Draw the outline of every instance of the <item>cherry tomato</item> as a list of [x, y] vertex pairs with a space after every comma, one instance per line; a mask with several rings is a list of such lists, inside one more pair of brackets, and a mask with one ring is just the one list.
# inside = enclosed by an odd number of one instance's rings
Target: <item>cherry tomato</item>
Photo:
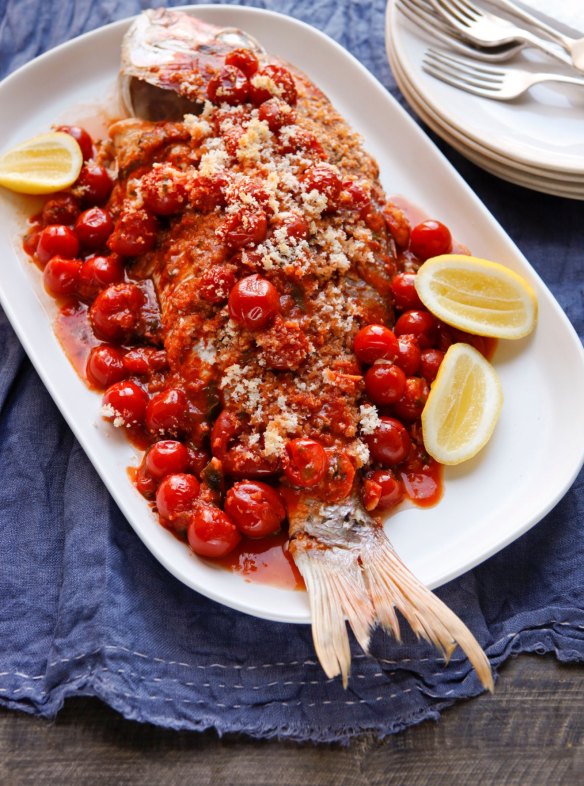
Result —
[[388, 202], [383, 209], [383, 214], [387, 228], [396, 244], [399, 249], [406, 249], [410, 241], [410, 224], [403, 210]]
[[295, 125], [283, 127], [277, 141], [277, 151], [283, 155], [294, 153], [299, 153], [316, 160], [325, 160], [327, 156], [316, 136], [305, 129]]
[[396, 308], [402, 311], [414, 309], [423, 309], [424, 307], [415, 288], [416, 273], [402, 272], [394, 276], [391, 283], [391, 287]]
[[398, 353], [398, 342], [394, 333], [388, 328], [382, 325], [371, 324], [364, 327], [359, 330], [355, 337], [353, 347], [355, 353], [360, 362], [367, 364], [372, 364], [378, 360], [386, 360], [393, 361], [396, 357]]
[[395, 363], [405, 372], [407, 376], [413, 376], [419, 371], [421, 360], [421, 352], [417, 337], [412, 334], [405, 334], [398, 337], [398, 351]]
[[224, 61], [226, 65], [234, 66], [241, 70], [247, 77], [251, 77], [259, 68], [259, 62], [257, 57], [251, 49], [243, 48], [231, 50], [226, 56]]
[[[366, 509], [370, 511], [374, 509], [384, 511], [396, 506], [403, 500], [405, 493], [402, 481], [394, 472], [389, 469], [374, 471], [368, 474], [364, 482], [364, 497], [368, 501], [365, 503]], [[374, 501], [374, 505], [370, 504]]]
[[100, 389], [104, 389], [125, 378], [127, 373], [122, 352], [116, 347], [105, 344], [103, 344], [93, 348], [89, 354], [86, 366], [86, 375], [89, 382], [94, 388]]
[[33, 224], [29, 230], [24, 236], [22, 246], [25, 253], [32, 257], [36, 254], [36, 250], [40, 236], [41, 230], [38, 224]]
[[184, 473], [167, 474], [160, 484], [156, 493], [156, 503], [159, 514], [162, 518], [172, 521], [192, 511], [194, 502], [199, 493], [200, 486], [198, 481], [193, 475]]
[[243, 534], [251, 538], [260, 538], [277, 532], [286, 516], [286, 511], [281, 496], [274, 488], [260, 481], [242, 481], [236, 483], [227, 493], [224, 508], [225, 512]]
[[213, 456], [223, 459], [233, 438], [241, 432], [241, 425], [236, 416], [224, 409], [216, 419], [211, 432], [211, 448]]
[[326, 473], [322, 482], [322, 490], [319, 495], [328, 503], [340, 502], [349, 495], [353, 487], [355, 473], [355, 469], [352, 461], [344, 452], [340, 452], [335, 448], [325, 448], [327, 459], [327, 466]]
[[383, 415], [380, 419], [381, 422], [373, 434], [365, 437], [373, 461], [388, 466], [396, 465], [403, 461], [409, 453], [411, 444], [410, 437], [404, 425], [397, 419]]
[[309, 233], [309, 228], [306, 219], [301, 213], [294, 211], [287, 211], [278, 214], [272, 222], [277, 230], [284, 230], [288, 238], [305, 239]]
[[420, 348], [427, 348], [435, 345], [438, 339], [438, 321], [428, 310], [410, 310], [403, 313], [395, 323], [394, 330], [397, 337], [406, 334], [415, 335], [418, 341]]
[[113, 421], [116, 426], [118, 417], [122, 421], [120, 425], [129, 426], [143, 423], [149, 398], [147, 393], [135, 383], [129, 380], [123, 380], [113, 384], [107, 388], [103, 398], [103, 412], [106, 419]]
[[320, 194], [326, 197], [327, 201], [327, 210], [333, 210], [336, 208], [340, 192], [342, 187], [342, 183], [338, 175], [329, 165], [321, 164], [317, 164], [305, 170], [303, 182], [306, 193], [316, 190]]
[[438, 349], [424, 349], [421, 354], [421, 362], [420, 371], [422, 376], [428, 382], [432, 382], [436, 377], [440, 366], [444, 357], [444, 352]]
[[122, 256], [135, 256], [151, 251], [156, 242], [158, 224], [155, 217], [143, 210], [139, 210], [131, 213], [124, 213], [116, 223], [113, 232], [110, 236], [107, 244], [110, 250]]
[[297, 101], [297, 92], [295, 82], [293, 77], [287, 69], [280, 66], [272, 65], [268, 65], [254, 75], [250, 81], [250, 100], [257, 106], [270, 99], [274, 96], [279, 97], [291, 106], [295, 105]]
[[72, 258], [76, 257], [79, 251], [79, 241], [73, 230], [66, 226], [62, 225], [48, 225], [40, 233], [36, 250], [37, 257], [42, 264], [46, 264], [53, 256], [59, 256], [63, 258]]
[[241, 536], [236, 526], [226, 514], [215, 506], [207, 503], [198, 502], [188, 524], [187, 536], [189, 544], [194, 553], [204, 557], [219, 558], [232, 551], [241, 541]]
[[228, 302], [229, 313], [232, 318], [250, 330], [260, 330], [267, 327], [279, 310], [279, 296], [275, 287], [266, 279], [255, 274], [244, 278], [237, 282], [231, 291]]
[[228, 216], [225, 221], [223, 227], [223, 236], [227, 245], [230, 249], [235, 250], [255, 245], [260, 243], [266, 238], [268, 225], [266, 215], [263, 210], [258, 210], [242, 209]]
[[93, 207], [81, 213], [77, 219], [75, 225], [75, 232], [83, 247], [92, 250], [96, 250], [105, 244], [113, 230], [113, 222], [108, 211], [99, 207]]
[[44, 269], [43, 274], [44, 285], [46, 290], [55, 297], [72, 297], [76, 295], [82, 263], [79, 259], [74, 259], [64, 258], [60, 256], [53, 256], [47, 263]]
[[93, 140], [86, 130], [78, 126], [61, 125], [56, 128], [57, 131], [67, 133], [77, 141], [81, 150], [83, 160], [86, 161], [93, 157]]
[[110, 285], [122, 282], [124, 278], [124, 269], [120, 257], [114, 253], [108, 256], [95, 255], [87, 258], [83, 264], [79, 275], [78, 294], [81, 299], [87, 302], [91, 302], [101, 290]]
[[406, 381], [406, 385], [404, 393], [401, 399], [394, 405], [393, 410], [396, 415], [400, 418], [407, 421], [413, 421], [420, 417], [429, 394], [429, 386], [426, 380], [421, 377], [408, 377]]
[[228, 183], [226, 176], [220, 173], [210, 176], [198, 175], [191, 183], [188, 195], [190, 204], [197, 210], [204, 213], [212, 212], [216, 207], [225, 205], [225, 189]]
[[187, 449], [181, 442], [173, 440], [163, 440], [155, 443], [148, 449], [145, 458], [145, 464], [148, 471], [154, 478], [161, 479], [169, 474], [184, 473], [187, 469], [189, 465], [189, 454]]
[[405, 390], [406, 382], [406, 376], [403, 370], [396, 365], [386, 362], [379, 362], [370, 367], [364, 377], [367, 394], [373, 403], [380, 406], [387, 406], [395, 403], [400, 400]]
[[327, 455], [322, 445], [315, 440], [307, 438], [298, 438], [286, 443], [286, 455], [284, 461], [284, 472], [288, 480], [294, 485], [306, 488], [311, 488], [319, 484], [325, 475], [327, 468]]
[[141, 179], [143, 202], [148, 211], [158, 216], [169, 216], [180, 212], [185, 206], [187, 202], [187, 196], [186, 187], [177, 179], [180, 175], [178, 170], [153, 169]]
[[134, 481], [137, 489], [142, 496], [149, 500], [154, 500], [155, 498], [157, 483], [155, 479], [151, 475], [146, 468], [144, 459], [138, 468]]
[[450, 231], [445, 225], [438, 221], [434, 220], [426, 220], [417, 225], [411, 230], [410, 241], [410, 249], [413, 254], [420, 259], [426, 261], [428, 258], [451, 252], [452, 247], [452, 240]]
[[75, 223], [80, 211], [77, 199], [71, 193], [63, 193], [55, 195], [45, 203], [42, 211], [41, 218], [42, 222], [45, 226], [54, 224], [71, 225]]
[[262, 103], [259, 108], [258, 116], [261, 121], [265, 121], [272, 132], [278, 132], [283, 126], [294, 124], [296, 119], [296, 115], [294, 111], [288, 103], [277, 97], [273, 97]]
[[369, 191], [363, 185], [358, 182], [349, 180], [342, 183], [342, 191], [340, 197], [340, 201], [342, 206], [358, 214], [360, 218], [365, 218], [371, 207], [371, 199]]
[[233, 270], [222, 265], [214, 265], [206, 271], [200, 279], [198, 291], [200, 297], [205, 300], [211, 303], [218, 304], [227, 301], [230, 293], [236, 282], [235, 274]]
[[88, 161], [83, 166], [74, 187], [75, 191], [86, 205], [101, 205], [108, 199], [113, 187], [113, 182], [108, 172], [103, 166], [99, 165], [92, 161]]
[[145, 301], [145, 297], [141, 289], [134, 284], [126, 283], [122, 283], [109, 286], [98, 294], [89, 310], [89, 318], [96, 336], [105, 341], [116, 343], [124, 343], [134, 336], [140, 323], [141, 311]]
[[187, 397], [181, 388], [168, 388], [152, 397], [148, 405], [146, 416], [146, 425], [152, 434], [165, 434], [178, 435], [187, 429], [190, 421]]
[[193, 446], [189, 446], [188, 449], [189, 462], [188, 467], [189, 471], [200, 478], [203, 472], [211, 460], [210, 454], [202, 448], [198, 448]]
[[214, 75], [209, 81], [207, 88], [207, 94], [210, 101], [215, 104], [219, 105], [225, 103], [233, 106], [245, 103], [248, 97], [250, 89], [250, 85], [246, 74], [239, 68], [234, 65], [225, 65], [218, 74]]
[[126, 352], [124, 359], [124, 365], [128, 375], [135, 375], [139, 376], [148, 375], [154, 372], [165, 371], [168, 367], [168, 359], [165, 350], [148, 347], [137, 347]]

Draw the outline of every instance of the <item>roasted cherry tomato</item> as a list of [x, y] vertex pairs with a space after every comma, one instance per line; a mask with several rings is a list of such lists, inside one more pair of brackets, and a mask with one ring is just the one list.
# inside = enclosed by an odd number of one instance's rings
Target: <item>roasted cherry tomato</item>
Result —
[[181, 175], [179, 170], [161, 168], [152, 170], [142, 178], [141, 185], [144, 204], [148, 211], [159, 216], [169, 216], [182, 211], [187, 203], [187, 193], [185, 185], [179, 179]]
[[402, 481], [394, 472], [389, 469], [379, 470], [368, 473], [364, 481], [363, 488], [363, 498], [366, 509], [369, 511], [373, 510], [384, 511], [396, 506], [403, 500], [405, 493]]
[[149, 398], [147, 393], [135, 383], [129, 380], [122, 380], [111, 385], [106, 391], [103, 398], [103, 413], [106, 419], [113, 421], [115, 425], [127, 426], [143, 424]]
[[114, 227], [112, 219], [108, 211], [99, 207], [93, 207], [86, 210], [79, 215], [75, 223], [75, 232], [81, 244], [85, 249], [96, 250], [104, 246], [112, 232]]
[[[309, 233], [309, 228], [307, 220], [301, 213], [294, 211], [286, 211], [278, 214], [273, 220], [273, 226], [276, 232], [283, 230], [288, 238], [305, 239]], [[277, 239], [280, 237], [279, 234], [275, 234]]]
[[295, 123], [296, 117], [295, 112], [287, 102], [277, 97], [274, 97], [267, 100], [260, 105], [258, 113], [259, 119], [266, 122], [272, 132], [278, 132], [282, 127]]
[[81, 299], [87, 302], [92, 302], [99, 292], [108, 286], [122, 282], [124, 278], [124, 269], [120, 257], [116, 254], [112, 254], [105, 256], [97, 255], [88, 257], [82, 265], [79, 277], [78, 294]]
[[322, 484], [322, 490], [319, 490], [319, 495], [328, 503], [340, 502], [349, 495], [353, 487], [355, 472], [355, 468], [350, 458], [344, 453], [339, 451], [335, 448], [325, 448], [327, 459], [327, 469]]
[[79, 195], [84, 204], [90, 206], [103, 204], [108, 199], [113, 187], [113, 182], [108, 172], [103, 166], [99, 165], [92, 161], [88, 161], [83, 166], [74, 187], [75, 192]]
[[403, 424], [397, 419], [383, 415], [380, 419], [381, 422], [374, 433], [365, 437], [373, 461], [377, 462], [386, 466], [392, 466], [401, 463], [407, 456], [410, 450], [411, 442], [408, 432]]
[[445, 225], [438, 221], [434, 220], [426, 220], [417, 225], [411, 230], [410, 241], [410, 249], [415, 256], [424, 261], [432, 257], [451, 252], [452, 246], [452, 239], [450, 231]]
[[89, 382], [92, 386], [98, 389], [104, 389], [121, 380], [128, 376], [124, 361], [123, 353], [116, 347], [105, 344], [101, 344], [90, 351], [86, 365], [86, 375]]
[[391, 363], [380, 361], [369, 368], [365, 375], [364, 381], [367, 393], [372, 402], [379, 406], [388, 406], [393, 404], [400, 400], [405, 390], [406, 384], [406, 376], [403, 370], [396, 365]]
[[188, 429], [190, 420], [187, 397], [181, 388], [169, 388], [152, 397], [148, 405], [146, 416], [146, 424], [151, 433], [161, 435], [166, 434], [177, 435]]
[[286, 454], [284, 458], [284, 472], [287, 478], [293, 485], [305, 488], [311, 488], [319, 484], [325, 475], [327, 468], [327, 456], [324, 448], [317, 440], [306, 438], [298, 438], [286, 443]]
[[253, 331], [267, 327], [279, 311], [279, 296], [275, 287], [267, 279], [255, 274], [244, 278], [237, 282], [231, 291], [228, 302], [228, 307], [231, 318]]
[[412, 376], [418, 373], [421, 361], [421, 352], [417, 337], [412, 334], [405, 334], [398, 337], [398, 353], [395, 362], [408, 376]]
[[444, 357], [444, 352], [438, 349], [433, 349], [424, 349], [421, 354], [421, 362], [420, 371], [423, 378], [428, 382], [432, 382], [436, 377], [440, 366]]
[[305, 191], [309, 193], [314, 190], [326, 197], [327, 203], [327, 210], [333, 210], [337, 207], [339, 195], [342, 187], [342, 182], [336, 172], [330, 165], [324, 164], [316, 164], [305, 171], [303, 178], [303, 183]]
[[404, 312], [398, 319], [394, 327], [394, 331], [397, 336], [408, 334], [415, 335], [418, 341], [420, 348], [425, 348], [434, 346], [438, 339], [438, 321], [429, 311], [416, 309]]
[[252, 210], [246, 208], [238, 211], [228, 216], [225, 220], [223, 227], [223, 236], [228, 247], [233, 250], [237, 250], [261, 243], [266, 238], [268, 225], [266, 214], [262, 209]]
[[113, 232], [110, 236], [107, 245], [114, 252], [122, 256], [135, 256], [151, 251], [156, 242], [158, 224], [155, 217], [150, 214], [145, 210], [139, 210], [133, 212], [123, 213], [116, 223]]
[[36, 254], [39, 238], [42, 230], [38, 224], [33, 224], [24, 236], [22, 246], [25, 253], [32, 257]]
[[367, 364], [372, 364], [378, 360], [384, 360], [393, 361], [396, 357], [398, 353], [398, 341], [393, 331], [382, 325], [372, 324], [364, 327], [356, 334], [353, 347], [356, 355], [360, 362]]
[[161, 479], [167, 475], [186, 472], [189, 465], [189, 453], [187, 449], [181, 442], [174, 440], [162, 440], [153, 444], [148, 450], [145, 457], [146, 468], [154, 478]]
[[142, 496], [149, 500], [154, 500], [157, 487], [157, 482], [146, 469], [145, 462], [143, 460], [137, 470], [134, 481], [137, 489]]
[[41, 216], [42, 224], [45, 226], [54, 224], [61, 225], [70, 225], [74, 224], [80, 212], [79, 204], [75, 196], [69, 193], [60, 193], [55, 195], [44, 204]]
[[208, 302], [217, 304], [227, 301], [230, 293], [235, 284], [236, 280], [234, 271], [224, 265], [213, 265], [202, 275], [198, 290], [199, 296]]
[[199, 493], [200, 486], [198, 481], [193, 475], [184, 473], [168, 474], [161, 482], [156, 493], [156, 503], [160, 517], [172, 521], [192, 511], [195, 500]]
[[189, 544], [194, 553], [204, 557], [219, 558], [232, 551], [241, 541], [241, 536], [236, 526], [226, 514], [215, 506], [207, 503], [198, 502], [190, 518], [187, 534]]
[[260, 538], [277, 532], [286, 516], [286, 511], [280, 494], [272, 487], [259, 481], [242, 481], [234, 484], [227, 494], [224, 507], [225, 512], [243, 534], [251, 538]]
[[391, 283], [391, 288], [395, 305], [400, 311], [404, 311], [414, 309], [423, 309], [424, 307], [415, 288], [416, 274], [411, 272], [401, 272], [394, 276]]
[[259, 62], [257, 57], [254, 52], [246, 48], [241, 48], [230, 51], [225, 57], [225, 64], [236, 67], [244, 73], [247, 77], [251, 77], [259, 69]]
[[60, 256], [53, 256], [47, 263], [44, 269], [43, 274], [44, 285], [46, 290], [55, 297], [72, 297], [76, 295], [82, 263], [79, 259], [74, 259], [64, 258]]
[[108, 287], [98, 294], [89, 310], [89, 318], [96, 336], [105, 341], [116, 343], [124, 343], [134, 336], [140, 323], [141, 311], [145, 301], [145, 297], [141, 289], [134, 284], [126, 283], [121, 283]]
[[224, 174], [220, 172], [210, 176], [199, 175], [191, 181], [188, 196], [189, 201], [193, 208], [203, 213], [208, 213], [213, 211], [216, 207], [224, 205], [226, 201], [225, 196], [225, 189], [228, 184], [228, 180]]
[[297, 91], [294, 79], [290, 72], [284, 67], [273, 65], [268, 65], [254, 75], [250, 81], [250, 100], [257, 106], [270, 99], [274, 96], [279, 97], [291, 106], [295, 105], [297, 101]]
[[213, 456], [223, 459], [228, 449], [230, 442], [241, 432], [241, 423], [235, 415], [224, 409], [216, 419], [211, 432], [211, 448]]
[[48, 225], [40, 233], [36, 249], [36, 254], [39, 260], [42, 264], [46, 264], [53, 256], [59, 256], [63, 258], [72, 258], [76, 257], [79, 251], [79, 241], [74, 231], [70, 228], [64, 225]]
[[83, 160], [86, 161], [93, 157], [93, 141], [89, 133], [84, 129], [78, 126], [61, 125], [56, 128], [57, 131], [66, 133], [73, 137], [78, 143], [82, 154]]
[[412, 421], [420, 417], [429, 394], [429, 386], [427, 381], [421, 377], [408, 377], [406, 381], [406, 386], [402, 398], [394, 405], [393, 410], [396, 415], [403, 420]]
[[207, 94], [210, 101], [215, 104], [219, 105], [225, 103], [233, 106], [245, 103], [248, 97], [250, 89], [250, 85], [247, 76], [240, 68], [233, 65], [225, 65], [218, 74], [214, 75], [209, 81], [207, 88]]
[[165, 371], [168, 367], [168, 359], [165, 350], [159, 349], [152, 347], [136, 347], [125, 353], [124, 360], [124, 365], [128, 375], [144, 376], [156, 372]]

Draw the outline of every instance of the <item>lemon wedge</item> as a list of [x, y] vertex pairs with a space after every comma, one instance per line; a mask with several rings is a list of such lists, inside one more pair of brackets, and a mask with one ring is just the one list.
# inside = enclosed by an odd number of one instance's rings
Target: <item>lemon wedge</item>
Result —
[[517, 339], [528, 335], [533, 329], [537, 320], [537, 300], [533, 289], [522, 277], [503, 265], [476, 257], [453, 254], [446, 254], [428, 259], [420, 268], [415, 279], [416, 290], [424, 305], [437, 317], [446, 323], [464, 331], [478, 335], [506, 339]]
[[475, 456], [490, 439], [499, 417], [502, 406], [503, 396], [499, 379], [494, 367], [475, 349], [466, 343], [456, 343], [449, 348], [444, 357], [421, 416], [423, 437], [426, 450], [434, 459], [443, 464], [452, 465], [458, 464]]
[[55, 131], [36, 136], [4, 153], [0, 158], [0, 185], [17, 192], [28, 194], [43, 194], [55, 192], [70, 186], [78, 178], [83, 162], [82, 152], [76, 140], [70, 134]]

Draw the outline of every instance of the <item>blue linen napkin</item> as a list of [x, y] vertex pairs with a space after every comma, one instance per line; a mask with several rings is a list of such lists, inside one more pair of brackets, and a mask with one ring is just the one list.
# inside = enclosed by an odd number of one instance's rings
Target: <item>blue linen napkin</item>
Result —
[[[148, 552], [121, 515], [34, 372], [4, 315], [0, 315], [0, 702], [9, 707], [52, 718], [70, 695], [96, 695], [129, 718], [173, 728], [204, 729], [319, 741], [345, 740], [366, 730], [385, 736], [438, 714], [457, 699], [478, 694], [482, 689], [459, 650], [447, 668], [433, 649], [408, 636], [400, 646], [381, 634], [375, 634], [370, 659], [355, 651], [350, 687], [344, 692], [339, 680], [327, 680], [315, 659], [309, 627], [276, 624], [237, 613], [196, 594], [171, 577]], [[568, 494], [538, 526], [489, 561], [438, 591], [443, 600], [462, 616], [484, 646], [495, 668], [512, 654], [521, 652], [554, 653], [562, 661], [584, 660], [584, 492], [582, 473]], [[579, 203], [525, 191], [482, 172], [436, 139], [437, 143], [504, 226], [553, 291], [582, 337], [583, 333], [584, 229]], [[138, 12], [147, 4], [132, 0], [61, 0], [58, 15], [39, 0], [1, 0], [0, 5], [0, 44], [2, 76], [57, 43], [100, 25]], [[277, 0], [253, 4], [290, 14], [318, 27], [348, 48], [401, 100], [386, 61], [383, 38], [384, 1], [333, 0]]]

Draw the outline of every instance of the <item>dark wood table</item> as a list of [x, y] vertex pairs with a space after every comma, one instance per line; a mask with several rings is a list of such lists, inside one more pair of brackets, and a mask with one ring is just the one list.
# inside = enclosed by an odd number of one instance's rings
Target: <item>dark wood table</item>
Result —
[[300, 744], [230, 735], [220, 738], [213, 732], [202, 733], [176, 732], [127, 721], [96, 699], [71, 699], [53, 723], [0, 709], [0, 784], [4, 786], [47, 785], [131, 784], [269, 786], [353, 786], [360, 783], [369, 786], [422, 786], [457, 786], [464, 783], [479, 786], [577, 786], [584, 783], [584, 669], [580, 666], [558, 664], [553, 658], [524, 655], [508, 662], [502, 669], [495, 694], [460, 703], [446, 711], [439, 722], [427, 722], [381, 741], [370, 736], [354, 739], [349, 746]]

